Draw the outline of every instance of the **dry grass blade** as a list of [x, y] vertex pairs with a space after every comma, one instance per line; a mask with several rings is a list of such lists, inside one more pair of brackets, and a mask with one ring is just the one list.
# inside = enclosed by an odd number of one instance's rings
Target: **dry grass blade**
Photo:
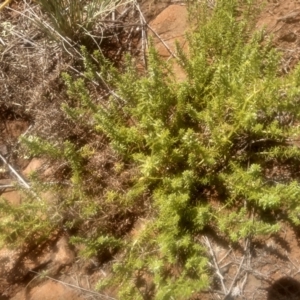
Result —
[[223, 292], [226, 296], [228, 293], [228, 291], [226, 287], [224, 282], [224, 278], [222, 274], [218, 263], [213, 249], [209, 240], [208, 237], [204, 236], [203, 239], [203, 241], [209, 250], [211, 256], [213, 260], [214, 266], [216, 270], [216, 274], [217, 274], [220, 280], [222, 287]]
[[3, 2], [0, 6], [0, 11], [12, 1], [13, 0], [7, 0]]
[[[106, 20], [110, 15], [113, 15], [117, 7], [133, 1], [107, 0], [79, 1], [80, 0], [37, 0], [37, 2], [41, 7], [43, 12], [47, 14], [49, 21], [53, 30], [49, 30], [49, 26], [45, 20], [38, 17], [34, 19], [39, 28], [46, 32], [51, 38], [61, 40], [61, 37], [72, 42], [82, 44], [86, 44], [90, 42], [94, 42], [96, 41], [90, 38], [96, 21]], [[103, 30], [99, 33], [103, 35]], [[99, 37], [101, 41], [103, 36]]]
[[35, 274], [44, 278], [46, 278], [58, 283], [59, 283], [72, 288], [78, 289], [84, 292], [90, 293], [90, 294], [98, 296], [102, 298], [103, 299], [112, 300], [116, 300], [115, 298], [108, 296], [104, 294], [101, 294], [92, 290], [87, 290], [89, 289], [82, 288], [79, 286], [78, 286], [64, 282], [60, 280], [58, 280], [49, 276], [45, 275], [42, 274], [31, 270], [30, 272], [34, 273]]
[[7, 161], [0, 153], [0, 158], [3, 162], [14, 175], [20, 183], [23, 186], [27, 189], [30, 189], [30, 186], [19, 174]]
[[[242, 258], [237, 271], [226, 294], [223, 300], [229, 300], [233, 290], [238, 277], [239, 276], [243, 265], [246, 257], [249, 253], [249, 246], [250, 244], [249, 239], [246, 239], [245, 245], [244, 249], [245, 253]], [[247, 278], [246, 276], [244, 280], [247, 280]], [[244, 287], [245, 283], [245, 281], [243, 284]]]
[[7, 166], [10, 171], [16, 178], [21, 186], [25, 187], [28, 191], [29, 190], [32, 195], [39, 201], [41, 201], [41, 198], [33, 191], [31, 187], [22, 177], [7, 161], [0, 153], [0, 158], [5, 165]]

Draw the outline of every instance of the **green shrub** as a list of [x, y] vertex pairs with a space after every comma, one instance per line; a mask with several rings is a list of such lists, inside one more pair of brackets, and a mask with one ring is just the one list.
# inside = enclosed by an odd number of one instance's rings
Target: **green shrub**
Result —
[[27, 201], [17, 206], [16, 205], [12, 205], [4, 199], [0, 199], [0, 216], [1, 220], [0, 225], [0, 248], [9, 246], [14, 248], [18, 247], [22, 248], [26, 245], [37, 245], [50, 237], [59, 222], [57, 216], [51, 215], [53, 217], [50, 221], [50, 215], [47, 211], [47, 207], [45, 202], [37, 202], [36, 199], [30, 199], [30, 195], [27, 196]]
[[[68, 75], [63, 74], [71, 97], [76, 105], [63, 104], [65, 113], [78, 124], [84, 124], [98, 133], [105, 135], [119, 160], [115, 167], [130, 165], [137, 169], [131, 189], [107, 191], [103, 204], [112, 203], [129, 210], [136, 209], [141, 200], [147, 201], [147, 223], [136, 235], [127, 237], [123, 243], [112, 237], [113, 233], [97, 232], [98, 238], [93, 234], [90, 241], [79, 237], [72, 240], [87, 244], [87, 255], [106, 245], [122, 249], [118, 260], [114, 263], [112, 276], [98, 284], [99, 290], [113, 284], [120, 287], [119, 299], [143, 299], [150, 297], [157, 299], [188, 299], [194, 294], [208, 287], [211, 281], [207, 263], [206, 251], [198, 239], [208, 226], [229, 241], [235, 242], [243, 238], [249, 238], [277, 232], [280, 228], [280, 220], [287, 220], [299, 226], [300, 200], [300, 188], [298, 175], [294, 170], [300, 166], [300, 152], [294, 141], [298, 139], [300, 112], [300, 67], [296, 67], [288, 76], [279, 76], [280, 56], [260, 32], [251, 35], [248, 19], [252, 7], [249, 1], [219, 0], [213, 12], [206, 14], [204, 9], [199, 11], [197, 29], [188, 36], [190, 53], [186, 54], [178, 48], [178, 62], [186, 74], [186, 81], [177, 82], [170, 65], [161, 59], [153, 48], [149, 52], [149, 68], [144, 76], [139, 75], [129, 58], [124, 72], [120, 73], [99, 53], [95, 53], [93, 58], [99, 61], [99, 71], [89, 59], [87, 52], [83, 49], [87, 78], [106, 82], [114, 93], [108, 101], [96, 102], [90, 94], [84, 79], [74, 80]], [[70, 156], [65, 156], [77, 171], [77, 159], [73, 147]], [[78, 201], [76, 206], [79, 211], [83, 202]], [[240, 6], [246, 14], [241, 16]], [[90, 220], [96, 214], [89, 214]]]
[[[109, 284], [122, 284], [120, 299], [142, 299], [140, 282], [145, 278], [152, 278], [155, 299], [187, 299], [194, 293], [208, 286], [209, 280], [205, 251], [197, 239], [207, 225], [234, 242], [242, 238], [274, 233], [279, 230], [278, 216], [283, 216], [298, 226], [300, 186], [291, 172], [295, 165], [299, 166], [299, 149], [287, 142], [299, 136], [299, 76], [300, 68], [296, 68], [291, 74], [285, 77], [279, 77], [280, 54], [271, 47], [271, 41], [265, 41], [261, 31], [250, 36], [247, 18], [250, 9], [245, 11], [243, 21], [237, 21], [238, 6], [247, 2], [239, 1], [219, 1], [210, 17], [200, 17], [198, 29], [188, 37], [190, 47], [188, 55], [178, 49], [179, 61], [187, 77], [183, 83], [177, 82], [169, 65], [160, 59], [153, 48], [149, 53], [149, 67], [147, 75], [141, 77], [129, 63], [125, 74], [119, 75], [112, 67], [109, 73], [103, 59], [99, 58], [103, 67], [101, 74], [125, 102], [121, 104], [115, 96], [111, 98], [105, 109], [101, 106], [96, 109], [90, 107], [96, 130], [107, 135], [114, 150], [126, 161], [133, 161], [139, 168], [140, 174], [135, 187], [130, 190], [131, 195], [136, 187], [140, 193], [150, 193], [152, 201], [151, 224], [142, 232], [140, 237], [127, 245], [125, 258], [115, 265], [115, 272]], [[274, 178], [271, 171], [289, 169], [290, 177]], [[85, 94], [73, 85], [72, 94]], [[98, 288], [102, 288], [108, 283], [100, 282]], [[214, 205], [209, 195], [218, 201]]]

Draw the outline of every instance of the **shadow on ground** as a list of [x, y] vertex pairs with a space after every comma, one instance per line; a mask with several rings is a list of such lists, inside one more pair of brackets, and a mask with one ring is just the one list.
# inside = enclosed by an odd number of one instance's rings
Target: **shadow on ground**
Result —
[[268, 291], [268, 296], [267, 300], [299, 300], [300, 298], [300, 282], [290, 277], [283, 277], [278, 280], [275, 281], [271, 286]]

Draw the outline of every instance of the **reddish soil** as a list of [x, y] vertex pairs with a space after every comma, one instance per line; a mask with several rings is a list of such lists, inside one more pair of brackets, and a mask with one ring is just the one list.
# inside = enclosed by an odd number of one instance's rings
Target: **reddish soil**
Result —
[[72, 288], [59, 283], [54, 282], [50, 280], [46, 280], [46, 281], [39, 284], [38, 287], [31, 289], [28, 287], [21, 291], [11, 298], [11, 300], [18, 300], [25, 299], [38, 300], [42, 299], [47, 300], [81, 300], [85, 298], [79, 296], [77, 292]]
[[159, 53], [164, 59], [173, 63], [173, 71], [176, 77], [180, 81], [185, 79], [185, 75], [179, 65], [175, 63], [176, 50], [175, 41], [186, 51], [188, 50], [186, 41], [185, 34], [188, 29], [188, 13], [185, 5], [173, 5], [175, 4], [169, 6], [164, 10], [149, 24], [154, 31], [149, 30], [149, 33], [154, 39], [155, 46]]
[[283, 52], [283, 71], [288, 72], [299, 60], [300, 54], [299, 50], [300, 44], [300, 28], [299, 24], [300, 18], [300, 5], [298, 1], [287, 0], [285, 1], [268, 1], [266, 5], [263, 8], [263, 10], [257, 22], [257, 28], [265, 28], [266, 34], [274, 36], [274, 43], [277, 49]]
[[[210, 291], [200, 295], [194, 299], [225, 299], [222, 290], [221, 277], [224, 287], [228, 290], [234, 291], [236, 295], [233, 299], [256, 299], [260, 300], [300, 299], [300, 269], [299, 265], [300, 257], [298, 228], [292, 228], [286, 224], [282, 224], [282, 229], [278, 236], [271, 236], [266, 239], [258, 239], [249, 244], [234, 248], [230, 247], [212, 235], [207, 235], [210, 247], [216, 258], [221, 273], [218, 277], [216, 270], [213, 271], [215, 282]], [[0, 299], [28, 300], [49, 299], [72, 299], [77, 300], [90, 298], [101, 300], [103, 295], [85, 291], [93, 291], [94, 284], [105, 275], [107, 266], [98, 266], [96, 261], [76, 260], [77, 251], [68, 245], [68, 235], [54, 237], [52, 241], [35, 249], [31, 249], [21, 260], [18, 252], [5, 249], [0, 250]], [[52, 112], [60, 110], [51, 102], [54, 96], [48, 91], [43, 90], [44, 84], [55, 85], [59, 83], [56, 66], [60, 64], [60, 54], [55, 55], [52, 48], [47, 59], [52, 61], [43, 72], [44, 76], [43, 81], [32, 75], [28, 86], [26, 78], [22, 81], [22, 77], [26, 76], [13, 64], [8, 68], [8, 59], [14, 56], [10, 53], [0, 61], [2, 78], [16, 74], [23, 75], [18, 77], [18, 89], [14, 90], [15, 83], [5, 89], [0, 87], [1, 96], [9, 94], [12, 104], [19, 97], [24, 97], [17, 103], [17, 107], [14, 111], [0, 100], [1, 107], [0, 130], [0, 153], [9, 159], [10, 163], [26, 176], [31, 171], [42, 167], [42, 161], [35, 161], [25, 170], [29, 162], [25, 159], [20, 157], [17, 138], [26, 132], [30, 123], [28, 118], [20, 113], [19, 106], [31, 95], [35, 96], [37, 100], [31, 102], [29, 106], [30, 111], [48, 109]], [[291, 0], [267, 1], [257, 20], [257, 28], [265, 28], [266, 34], [274, 36], [274, 44], [282, 53], [282, 72], [288, 72], [299, 60], [300, 34], [300, 2]], [[185, 6], [178, 3], [170, 5], [171, 1], [161, 1], [146, 0], [140, 1], [142, 10], [151, 27], [159, 36], [154, 35], [157, 48], [162, 57], [170, 60], [175, 52], [174, 41], [178, 40], [184, 48], [185, 42], [184, 33], [188, 26]], [[54, 122], [46, 110], [36, 118], [36, 128], [42, 124], [42, 120], [50, 120], [52, 128], [56, 126], [63, 126], [58, 117]], [[21, 200], [19, 194], [14, 192], [10, 194], [2, 189], [0, 193], [13, 203], [18, 204]], [[9, 184], [12, 178], [8, 171], [0, 171], [0, 184]], [[175, 64], [174, 70], [179, 80], [184, 79], [184, 75]], [[37, 94], [40, 90], [46, 100], [42, 108]], [[40, 70], [40, 66], [35, 66], [35, 62], [30, 62], [28, 68]], [[35, 270], [39, 273], [47, 270], [46, 277], [36, 276]], [[15, 15], [5, 15], [5, 17], [15, 18]], [[5, 167], [0, 161], [0, 170]], [[22, 281], [18, 280], [21, 273]], [[138, 231], [135, 227], [132, 232]], [[241, 251], [245, 247], [247, 251]], [[30, 88], [34, 90], [33, 94]]]

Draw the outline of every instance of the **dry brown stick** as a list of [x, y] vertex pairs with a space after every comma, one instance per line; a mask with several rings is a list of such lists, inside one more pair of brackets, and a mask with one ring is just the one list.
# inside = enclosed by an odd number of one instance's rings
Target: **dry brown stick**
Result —
[[272, 283], [271, 276], [273, 274], [279, 270], [279, 268], [276, 268], [275, 270], [268, 272], [270, 273], [264, 274], [262, 273], [253, 269], [252, 267], [242, 266], [242, 269], [246, 271], [248, 273], [250, 273], [257, 278], [261, 279], [259, 280], [264, 280], [269, 283], [271, 284]]
[[[79, 27], [83, 28], [82, 29], [87, 35], [88, 36], [91, 38], [97, 47], [100, 53], [102, 53], [102, 51], [99, 45], [92, 34], [85, 28], [79, 24]], [[102, 29], [102, 34], [100, 44], [102, 43], [103, 37], [103, 30], [101, 26], [100, 27], [101, 31]]]
[[[135, 0], [136, 7], [138, 10], [143, 21], [143, 25], [144, 23], [155, 35], [161, 42], [166, 48], [171, 55], [175, 58], [177, 58], [177, 57], [166, 43], [154, 29], [147, 23], [145, 18], [140, 8], [139, 4]], [[147, 47], [148, 49], [148, 44]]]
[[15, 186], [11, 184], [8, 184], [4, 185], [0, 185], [0, 190], [3, 189], [11, 188], [15, 188]]
[[244, 279], [242, 281], [240, 287], [241, 285], [241, 289], [240, 289], [242, 293], [243, 291], [248, 278], [248, 274], [246, 271]]
[[13, 0], [5, 0], [0, 6], [0, 11], [12, 1]]
[[231, 247], [226, 253], [218, 262], [219, 266], [223, 260], [229, 255], [232, 250]]
[[142, 11], [140, 7], [138, 2], [136, 1], [135, 0], [135, 5], [138, 11], [139, 11], [141, 24], [142, 24], [142, 48], [143, 58], [145, 69], [147, 69], [147, 64], [146, 51], [148, 48], [148, 44], [147, 33], [146, 29], [147, 23]]
[[25, 37], [25, 35], [21, 35], [21, 34], [14, 30], [11, 30], [11, 33], [18, 37], [21, 40], [26, 43], [32, 45], [30, 46], [36, 47], [36, 44], [30, 40]]
[[146, 54], [146, 49], [148, 48], [147, 43], [147, 36], [145, 28], [145, 26], [143, 26], [142, 29], [142, 46], [143, 58], [144, 64], [146, 71], [148, 68]]
[[2, 61], [4, 56], [5, 56], [6, 52], [7, 54], [8, 52], [19, 44], [19, 41], [17, 41], [15, 42], [10, 44], [6, 49], [1, 52], [1, 59], [0, 61]]
[[17, 171], [10, 165], [4, 157], [0, 154], [0, 158], [3, 162], [13, 174], [17, 179], [20, 184], [28, 190], [29, 190], [32, 195], [38, 200], [41, 201], [41, 198], [33, 191], [28, 183], [23, 179], [21, 175], [19, 175]]
[[135, 5], [140, 14], [140, 18], [142, 19], [142, 24], [147, 24], [146, 20], [143, 13], [142, 12], [138, 2], [136, 1], [135, 0]]
[[242, 268], [242, 266], [246, 257], [247, 252], [248, 248], [249, 240], [247, 237], [246, 242], [246, 244], [244, 250], [246, 253], [244, 254], [240, 263], [237, 271], [234, 277], [227, 293], [226, 293], [224, 298], [222, 299], [224, 300], [228, 299], [229, 294], [230, 295], [235, 284], [238, 276], [239, 275]]
[[29, 185], [18, 173], [7, 161], [0, 153], [0, 158], [3, 162], [8, 168], [15, 176], [21, 184], [22, 185], [27, 189], [30, 189], [30, 186]]
[[285, 255], [293, 266], [294, 266], [297, 271], [297, 274], [300, 270], [300, 269], [290, 258], [287, 252], [288, 251], [285, 251]]
[[175, 58], [177, 58], [177, 57], [165, 42], [155, 30], [148, 24], [146, 24], [147, 26], [155, 35], [161, 42], [165, 47], [167, 50], [171, 55], [172, 56]]
[[203, 238], [203, 240], [204, 242], [208, 248], [213, 260], [216, 271], [216, 273], [220, 279], [223, 291], [226, 296], [228, 294], [227, 289], [224, 283], [224, 278], [222, 274], [221, 273], [216, 257], [211, 245], [210, 241], [209, 240], [205, 235]]
[[120, 100], [124, 103], [128, 102], [127, 101], [121, 97], [116, 93], [115, 92], [115, 91], [111, 89], [107, 83], [99, 72], [96, 72], [97, 75], [102, 81], [111, 95], [112, 95], [116, 98]]
[[71, 284], [55, 279], [49, 276], [45, 276], [35, 271], [31, 270], [29, 271], [31, 272], [38, 275], [51, 280], [58, 283], [63, 284], [63, 285], [78, 289], [82, 291], [102, 297], [104, 299], [112, 300], [116, 300], [115, 298], [90, 290], [84, 288]]
[[89, 275], [86, 275], [86, 279], [88, 286], [89, 289], [91, 289], [91, 287], [89, 279]]
[[[124, 19], [128, 14], [131, 8], [131, 6], [127, 6], [129, 7], [125, 8], [123, 12], [118, 16], [116, 21], [118, 22], [120, 20]], [[120, 22], [122, 22], [121, 20]]]
[[144, 65], [144, 66], [147, 71], [147, 65], [146, 52], [147, 47], [148, 49], [147, 40], [147, 34], [145, 28], [145, 24], [143, 24], [142, 27], [142, 49]]
[[[131, 50], [131, 44], [128, 42], [131, 38], [133, 34], [134, 28], [135, 27], [132, 27], [125, 41], [124, 40], [124, 44], [129, 44], [129, 48], [127, 49]], [[122, 47], [121, 46], [116, 54], [116, 57], [118, 57], [118, 54], [119, 56], [122, 50]]]

